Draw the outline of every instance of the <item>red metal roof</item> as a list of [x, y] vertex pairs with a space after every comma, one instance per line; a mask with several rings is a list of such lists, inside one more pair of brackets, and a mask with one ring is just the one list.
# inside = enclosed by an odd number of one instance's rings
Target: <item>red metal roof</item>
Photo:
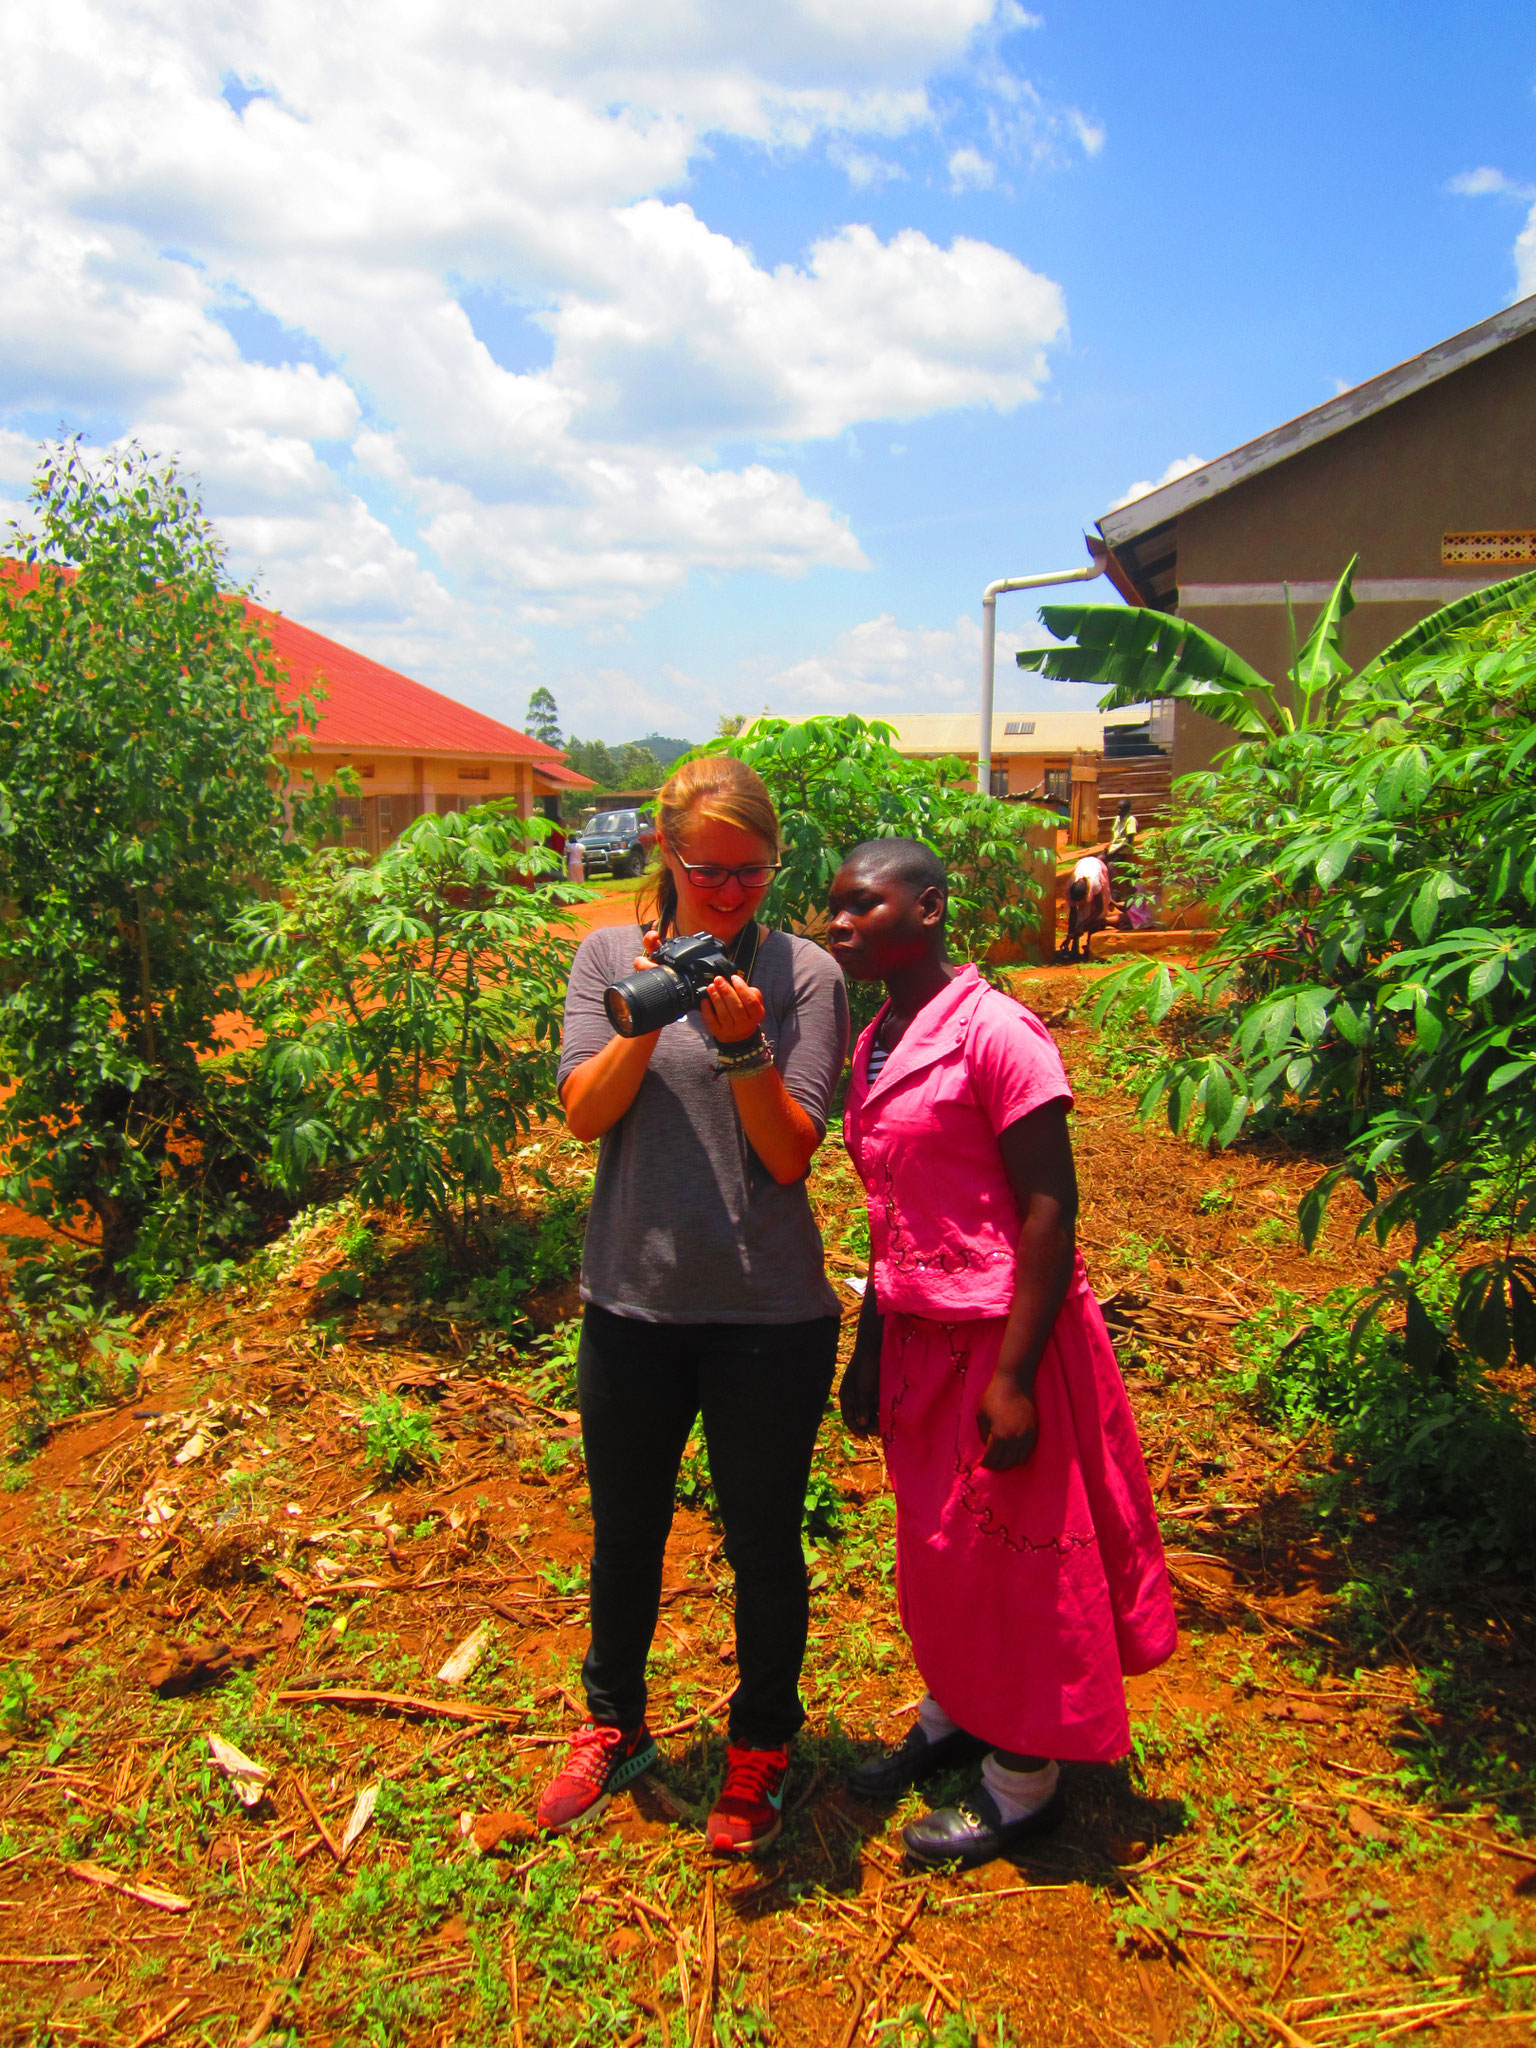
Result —
[[[595, 786], [566, 766], [560, 750], [470, 708], [289, 619], [246, 600], [246, 614], [264, 626], [277, 657], [293, 686], [307, 687], [320, 679], [327, 694], [309, 744], [320, 749], [349, 752], [379, 751], [527, 760], [552, 781], [575, 789]], [[0, 574], [25, 586], [35, 580], [35, 570], [11, 558], [0, 558]]]
[[310, 745], [327, 750], [400, 752], [526, 759], [546, 773], [564, 764], [559, 751], [259, 605], [247, 603], [248, 614], [266, 629], [277, 657], [293, 685], [306, 688], [318, 678], [327, 692]]
[[582, 789], [596, 788], [595, 782], [564, 765], [541, 759], [534, 764], [534, 771], [536, 775], [561, 788]]

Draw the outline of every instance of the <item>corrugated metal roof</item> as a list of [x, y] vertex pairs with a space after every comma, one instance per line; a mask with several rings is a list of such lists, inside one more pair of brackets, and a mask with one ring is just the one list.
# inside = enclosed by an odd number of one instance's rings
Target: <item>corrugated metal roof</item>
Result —
[[535, 783], [546, 782], [560, 789], [592, 789], [596, 787], [595, 781], [582, 775], [562, 764], [546, 759], [540, 759], [533, 764]]
[[530, 760], [541, 767], [562, 765], [560, 751], [272, 611], [248, 602], [247, 613], [266, 627], [276, 655], [294, 686], [307, 688], [319, 677], [327, 693], [310, 745], [329, 751], [380, 751]]

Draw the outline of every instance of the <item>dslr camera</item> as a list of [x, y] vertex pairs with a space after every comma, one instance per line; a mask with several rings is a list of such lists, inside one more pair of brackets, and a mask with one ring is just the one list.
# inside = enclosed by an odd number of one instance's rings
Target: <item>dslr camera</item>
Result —
[[604, 995], [605, 1012], [616, 1033], [627, 1038], [645, 1035], [681, 1018], [690, 1010], [698, 1008], [711, 982], [719, 976], [729, 980], [741, 970], [713, 935], [701, 933], [665, 940], [651, 957], [652, 965], [610, 984]]

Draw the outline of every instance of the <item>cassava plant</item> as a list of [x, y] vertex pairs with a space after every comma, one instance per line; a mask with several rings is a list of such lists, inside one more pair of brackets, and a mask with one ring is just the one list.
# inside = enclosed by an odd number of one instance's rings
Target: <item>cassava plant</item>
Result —
[[501, 1160], [537, 1118], [557, 1110], [554, 1083], [565, 985], [572, 951], [567, 905], [579, 892], [548, 886], [560, 866], [544, 845], [548, 824], [490, 803], [468, 813], [421, 817], [372, 864], [335, 847], [321, 852], [284, 901], [255, 906], [245, 926], [266, 974], [247, 1001], [265, 1031], [265, 1069], [277, 1107], [272, 1135], [274, 1172], [290, 1192], [327, 1161], [354, 1165], [362, 1203], [399, 1203], [409, 1216], [429, 1219], [454, 1265], [473, 1266], [487, 1250], [487, 1204], [501, 1192]]
[[[1186, 813], [1171, 835], [1189, 865], [1215, 877], [1210, 898], [1220, 936], [1198, 967], [1172, 971], [1155, 961], [1128, 964], [1099, 991], [1097, 1012], [1161, 1023], [1178, 1004], [1179, 1050], [1158, 1056], [1141, 1104], [1203, 1141], [1228, 1146], [1246, 1131], [1284, 1126], [1339, 1154], [1304, 1198], [1298, 1216], [1304, 1239], [1316, 1237], [1332, 1190], [1346, 1177], [1360, 1184], [1381, 1241], [1408, 1224], [1418, 1253], [1450, 1231], [1469, 1232], [1497, 1247], [1462, 1273], [1451, 1319], [1457, 1338], [1484, 1361], [1536, 1361], [1536, 1264], [1525, 1247], [1536, 1216], [1536, 604], [1536, 579], [1526, 579], [1526, 603], [1442, 633], [1426, 620], [1408, 653], [1336, 681], [1328, 720], [1269, 729], [1232, 747], [1212, 772], [1181, 784]], [[1406, 1298], [1410, 1350], [1431, 1365], [1441, 1349], [1405, 1266], [1382, 1293]]]

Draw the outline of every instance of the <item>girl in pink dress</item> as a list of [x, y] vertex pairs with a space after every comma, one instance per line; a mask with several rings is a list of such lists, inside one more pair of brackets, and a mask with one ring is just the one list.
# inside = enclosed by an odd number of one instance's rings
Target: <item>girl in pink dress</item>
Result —
[[855, 1434], [881, 1433], [897, 1505], [898, 1605], [928, 1692], [903, 1743], [855, 1771], [853, 1786], [867, 1796], [892, 1795], [966, 1757], [984, 1756], [979, 1780], [958, 1804], [931, 1812], [903, 1831], [908, 1855], [919, 1864], [982, 1863], [1059, 1820], [1058, 1761], [1110, 1761], [1130, 1748], [1123, 1675], [1149, 1670], [1172, 1654], [1177, 1632], [1151, 1493], [1133, 1419], [1100, 1311], [1075, 1248], [1076, 1182], [1066, 1121], [1072, 1093], [1050, 1034], [1028, 1010], [945, 958], [946, 874], [936, 855], [919, 841], [888, 839], [856, 847], [834, 879], [827, 943], [849, 978], [886, 981], [889, 1000], [856, 1044], [845, 1109], [844, 1140], [866, 1186], [873, 1252], [856, 1345], [841, 1388], [842, 1416]]

